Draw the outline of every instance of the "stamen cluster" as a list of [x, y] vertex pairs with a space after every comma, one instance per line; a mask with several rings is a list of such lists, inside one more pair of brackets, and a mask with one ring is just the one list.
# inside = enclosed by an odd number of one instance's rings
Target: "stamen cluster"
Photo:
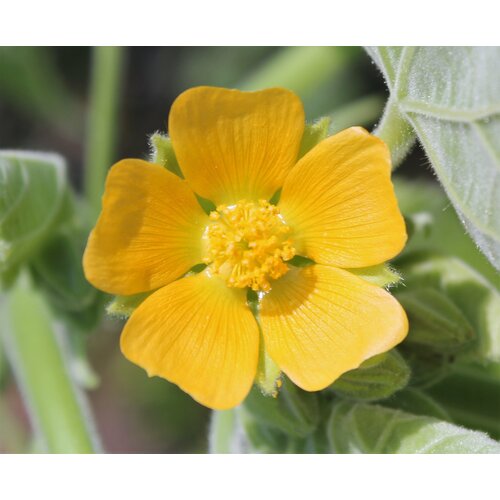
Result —
[[234, 205], [229, 206], [221, 205], [210, 214], [211, 223], [207, 226], [204, 236], [206, 244], [206, 256], [204, 260], [213, 274], [218, 274], [224, 277], [228, 286], [240, 288], [249, 287], [255, 291], [269, 291], [271, 287], [270, 279], [276, 279], [284, 275], [289, 269], [286, 262], [293, 258], [295, 252], [291, 240], [287, 238], [290, 229], [281, 216], [277, 207], [265, 200], [260, 200], [256, 203], [242, 200]]

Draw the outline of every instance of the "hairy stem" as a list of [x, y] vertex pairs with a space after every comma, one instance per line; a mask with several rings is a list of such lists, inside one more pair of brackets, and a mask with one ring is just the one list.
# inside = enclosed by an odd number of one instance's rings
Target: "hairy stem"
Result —
[[88, 124], [85, 157], [85, 194], [90, 206], [91, 223], [96, 220], [101, 207], [101, 198], [104, 188], [104, 184], [107, 172], [114, 159], [118, 124], [118, 111], [123, 77], [124, 57], [124, 49], [120, 47], [95, 47], [93, 51], [90, 97], [90, 108]]
[[4, 316], [7, 320], [3, 333], [7, 355], [24, 398], [37, 441], [41, 443], [44, 451], [52, 453], [91, 453], [101, 450], [98, 441], [84, 396], [75, 383], [65, 362], [63, 338], [58, 333], [49, 310], [39, 293], [34, 289], [24, 275], [5, 297], [4, 306]]
[[375, 129], [374, 134], [381, 138], [388, 146], [391, 152], [393, 170], [398, 167], [412, 148], [416, 140], [416, 137], [411, 126], [401, 113], [396, 102], [390, 98], [387, 102], [383, 116], [380, 123]]
[[209, 452], [214, 454], [231, 453], [232, 451], [232, 442], [235, 423], [236, 415], [234, 410], [226, 410], [224, 411], [215, 411], [212, 413], [210, 426], [209, 439]]

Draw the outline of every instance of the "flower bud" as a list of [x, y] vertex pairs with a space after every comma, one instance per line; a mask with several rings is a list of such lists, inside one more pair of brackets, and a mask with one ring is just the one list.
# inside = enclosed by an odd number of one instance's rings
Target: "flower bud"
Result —
[[409, 319], [410, 329], [405, 344], [414, 344], [427, 347], [433, 351], [440, 353], [456, 353], [465, 349], [474, 341], [475, 335], [472, 327], [458, 307], [443, 293], [434, 288], [426, 287], [418, 287], [398, 292], [396, 296], [406, 311]]
[[358, 400], [371, 401], [385, 399], [406, 386], [410, 377], [410, 369], [404, 359], [395, 349], [373, 357], [362, 363], [360, 367], [345, 373], [336, 381], [329, 388], [337, 394], [349, 398]]

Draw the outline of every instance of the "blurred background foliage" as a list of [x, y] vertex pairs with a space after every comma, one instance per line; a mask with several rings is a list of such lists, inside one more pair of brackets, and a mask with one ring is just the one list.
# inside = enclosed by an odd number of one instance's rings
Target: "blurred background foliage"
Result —
[[[169, 108], [176, 97], [185, 89], [199, 85], [210, 85], [248, 89], [281, 85], [295, 91], [303, 100], [308, 121], [327, 115], [332, 119], [332, 132], [357, 124], [371, 129], [381, 117], [387, 93], [383, 79], [367, 54], [360, 47], [165, 47], [161, 48], [128, 48], [125, 53], [117, 118], [116, 149], [111, 153], [112, 161], [127, 157], [146, 158], [149, 153], [148, 136], [158, 130], [165, 133]], [[88, 350], [90, 365], [82, 354], [80, 372], [84, 385], [90, 389], [89, 397], [104, 447], [108, 452], [206, 452], [210, 413], [176, 387], [161, 379], [149, 379], [144, 371], [124, 359], [119, 350], [120, 321], [105, 317], [102, 322], [90, 317], [87, 324], [99, 324], [89, 336], [82, 335], [73, 340], [75, 352]], [[83, 47], [49, 48], [9, 47], [0, 49], [0, 149], [21, 149], [58, 152], [67, 159], [69, 177], [77, 193], [84, 190], [83, 168], [87, 160], [86, 141], [93, 132], [89, 108], [91, 83], [92, 49]], [[498, 285], [498, 275], [469, 239], [429, 168], [427, 159], [418, 145], [397, 172], [396, 185], [403, 211], [416, 230], [410, 244], [412, 250], [435, 250], [460, 257], [494, 283]], [[29, 424], [18, 389], [8, 371], [0, 348], [0, 452], [17, 451], [29, 445]], [[87, 234], [86, 225], [82, 222], [79, 236], [62, 232], [56, 237], [71, 239], [76, 250], [72, 253], [57, 255], [58, 244], [42, 253], [32, 265], [34, 280], [44, 280], [44, 267], [53, 259], [60, 262], [79, 258]], [[417, 216], [428, 211], [434, 218], [433, 230], [426, 232], [425, 220]], [[437, 398], [458, 400], [459, 392], [455, 397], [437, 387], [433, 390]], [[498, 402], [490, 402], [489, 416], [500, 410]], [[64, 276], [60, 277], [77, 283], [81, 276]], [[57, 310], [58, 296], [48, 297]], [[78, 217], [79, 205], [73, 204], [74, 215]]]

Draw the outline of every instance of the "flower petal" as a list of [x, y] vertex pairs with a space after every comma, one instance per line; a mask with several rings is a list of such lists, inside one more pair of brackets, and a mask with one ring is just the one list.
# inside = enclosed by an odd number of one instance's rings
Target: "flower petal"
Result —
[[402, 250], [407, 238], [404, 221], [399, 209], [390, 177], [390, 155], [386, 144], [360, 127], [353, 127], [324, 140], [301, 159], [286, 179], [279, 204], [281, 212], [287, 223], [292, 227], [294, 246], [299, 254], [309, 257], [318, 263], [345, 268], [367, 267], [381, 263], [395, 256]]
[[169, 118], [169, 131], [178, 161], [185, 177], [195, 192], [217, 204], [231, 204], [243, 199], [251, 200], [268, 199], [281, 187], [287, 173], [296, 161], [304, 128], [305, 116], [300, 98], [288, 90], [277, 88], [254, 92], [247, 92], [211, 87], [198, 87], [186, 91], [178, 97], [172, 106]]
[[259, 336], [258, 326], [246, 303], [246, 291], [242, 289], [228, 288], [221, 279], [202, 273], [181, 279], [157, 291], [134, 312], [124, 328], [121, 339], [122, 352], [130, 360], [146, 369], [149, 375], [158, 375], [178, 385], [200, 403], [215, 409], [225, 409], [233, 407], [240, 403], [251, 388], [257, 369]]
[[83, 261], [86, 278], [96, 287], [111, 294], [130, 295], [156, 289], [176, 279], [202, 260], [201, 238], [208, 220], [187, 183], [160, 166], [140, 160], [130, 159], [121, 161], [112, 167], [107, 178], [102, 211], [96, 225], [89, 238]]
[[346, 371], [357, 368], [364, 360], [390, 349], [402, 341], [407, 334], [408, 324], [405, 312], [397, 301], [388, 292], [357, 277], [346, 271], [328, 266], [313, 265], [305, 268], [295, 268], [274, 283], [273, 289], [262, 299], [260, 318], [266, 349], [271, 357], [293, 382], [306, 390], [321, 390], [333, 382]]

